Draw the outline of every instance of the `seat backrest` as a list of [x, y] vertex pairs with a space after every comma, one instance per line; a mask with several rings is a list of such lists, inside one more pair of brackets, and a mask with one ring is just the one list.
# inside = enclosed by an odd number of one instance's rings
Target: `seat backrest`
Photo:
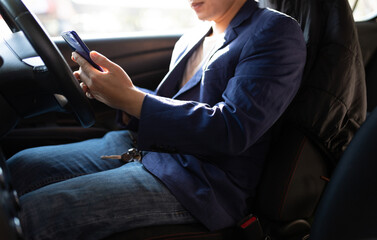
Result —
[[331, 169], [326, 152], [319, 147], [312, 139], [308, 138], [302, 130], [291, 124], [282, 125], [277, 138], [275, 140], [264, 170], [257, 194], [254, 211], [260, 220], [266, 233], [279, 238], [287, 238], [298, 230], [298, 234], [303, 235], [309, 234], [310, 229], [310, 225], [308, 221], [313, 215], [322, 193], [331, 174]]
[[301, 25], [307, 44], [308, 56], [301, 89], [292, 104], [286, 116], [300, 125], [322, 143], [336, 159], [339, 159], [358, 128], [365, 119], [366, 113], [366, 94], [364, 65], [357, 32], [352, 13], [347, 0], [260, 0], [260, 6], [270, 7], [294, 17]]
[[339, 162], [319, 204], [314, 220], [311, 235], [311, 240], [350, 239], [377, 239], [377, 150], [376, 146], [377, 138], [377, 108], [369, 116], [355, 136]]
[[[346, 0], [259, 0], [261, 7], [269, 7], [290, 15], [298, 21], [302, 28], [307, 45], [307, 60], [302, 84], [296, 97], [285, 114], [274, 127], [277, 132], [257, 194], [255, 211], [261, 218], [280, 226], [274, 229], [281, 235], [290, 235], [297, 225], [291, 223], [302, 219], [306, 220], [312, 217], [333, 168], [351, 140], [353, 136], [365, 119], [366, 111], [365, 77], [360, 48], [351, 10]], [[304, 229], [310, 228], [309, 223], [300, 221], [300, 226]]]

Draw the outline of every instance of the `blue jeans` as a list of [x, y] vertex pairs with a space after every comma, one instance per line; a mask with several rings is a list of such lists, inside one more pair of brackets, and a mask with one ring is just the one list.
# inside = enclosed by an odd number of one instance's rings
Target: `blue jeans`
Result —
[[182, 206], [164, 185], [143, 167], [142, 163], [136, 162], [125, 164], [118, 160], [102, 160], [99, 156], [125, 153], [131, 147], [135, 147], [128, 131], [115, 131], [109, 133], [102, 138], [89, 140], [82, 142], [63, 145], [42, 147], [24, 150], [6, 161], [11, 174], [13, 186], [20, 195], [21, 210], [20, 219], [26, 239], [52, 239], [56, 240], [65, 239], [100, 239], [115, 233], [138, 227], [153, 225], [191, 223], [197, 221]]

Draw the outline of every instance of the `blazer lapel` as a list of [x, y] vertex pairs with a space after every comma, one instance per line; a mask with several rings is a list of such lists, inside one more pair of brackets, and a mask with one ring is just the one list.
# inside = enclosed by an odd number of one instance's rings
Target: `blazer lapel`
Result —
[[217, 51], [225, 46], [227, 42], [225, 38], [224, 42], [215, 49], [212, 54], [207, 60], [207, 61], [203, 63], [202, 61], [201, 65], [202, 64], [198, 71], [194, 74], [194, 75], [177, 93], [173, 98], [177, 98], [179, 95], [184, 93], [185, 92], [186, 92], [198, 84], [202, 79], [203, 71], [204, 71], [208, 64], [208, 63], [212, 57]]
[[242, 7], [239, 11], [238, 13], [230, 23], [226, 30], [225, 37], [225, 41], [223, 46], [228, 44], [232, 41], [238, 36], [237, 29], [244, 21], [251, 17], [258, 8], [258, 3], [253, 0], [248, 0]]
[[203, 34], [198, 35], [199, 37], [194, 38], [189, 42], [195, 43], [188, 46], [185, 51], [181, 56], [174, 67], [164, 78], [157, 88], [156, 92], [158, 96], [171, 97], [176, 94], [179, 89], [179, 85], [181, 81], [186, 65], [188, 59], [192, 54], [199, 46], [210, 31], [210, 27], [206, 27]]
[[180, 89], [179, 90], [173, 97], [173, 98], [177, 98], [178, 96], [192, 88], [201, 81], [203, 72], [203, 66], [200, 67], [200, 68], [188, 82]]
[[[185, 92], [189, 91], [192, 88], [196, 86], [200, 82], [202, 78], [203, 72], [205, 70], [206, 66], [211, 59], [212, 57], [217, 51], [225, 46], [234, 39], [236, 38], [237, 34], [231, 27], [230, 29], [228, 29], [224, 37], [224, 41], [223, 44], [219, 45], [217, 48], [208, 59], [205, 63], [202, 63], [202, 65], [199, 69], [189, 81], [180, 89], [176, 93], [173, 97], [173, 98], [177, 98], [177, 97]], [[185, 69], [181, 70], [184, 71], [184, 70]]]
[[[176, 97], [185, 92], [186, 92], [198, 84], [201, 80], [203, 72], [203, 66], [199, 69], [191, 79], [180, 89], [178, 87], [185, 69], [186, 63], [188, 59], [201, 43], [208, 34], [211, 29], [205, 28], [205, 34], [201, 34], [200, 37], [196, 41], [196, 43], [188, 47], [185, 52], [177, 62], [175, 66], [167, 75], [161, 83], [157, 89], [157, 95], [176, 98]], [[238, 36], [237, 29], [246, 19], [250, 18], [258, 7], [258, 3], [253, 0], [248, 0], [240, 10], [239, 12], [231, 22], [226, 30], [224, 38], [224, 42], [212, 55], [209, 59], [220, 49], [226, 46]]]

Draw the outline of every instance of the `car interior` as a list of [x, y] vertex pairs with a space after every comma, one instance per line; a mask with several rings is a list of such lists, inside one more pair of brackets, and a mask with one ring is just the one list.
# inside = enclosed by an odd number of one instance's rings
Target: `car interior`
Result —
[[[377, 112], [373, 110], [377, 104], [377, 97], [373, 93], [377, 87], [377, 16], [358, 22], [354, 22], [348, 0], [258, 0], [261, 6], [278, 10], [295, 18], [301, 26], [307, 45], [308, 55], [301, 89], [287, 111], [274, 126], [274, 138], [256, 197], [250, 203], [254, 210], [236, 225], [213, 233], [200, 224], [150, 226], [110, 235], [106, 240], [134, 239], [295, 239], [377, 239], [377, 180], [373, 175], [377, 171], [376, 152], [373, 143], [377, 137]], [[97, 101], [86, 99], [71, 72], [78, 66], [70, 60], [71, 50], [62, 39], [51, 39], [19, 0], [0, 0], [0, 13], [14, 33], [0, 42], [0, 197], [0, 239], [23, 239], [21, 226], [17, 216], [20, 209], [16, 193], [12, 188], [11, 177], [7, 171], [4, 161], [24, 148], [46, 145], [68, 143], [103, 136], [106, 132], [120, 128], [115, 121], [116, 111]], [[102, 53], [125, 69], [137, 86], [154, 90], [168, 70], [171, 53], [179, 35], [166, 35], [91, 39], [84, 39], [89, 48]], [[356, 122], [345, 121], [337, 128], [352, 129], [360, 127], [349, 144], [346, 131], [341, 137], [345, 139], [332, 139], [330, 133], [334, 131], [331, 119], [334, 115], [346, 117], [353, 116], [355, 108], [362, 108], [366, 115], [356, 117]], [[334, 109], [329, 104], [329, 99], [342, 100], [345, 93], [365, 96], [354, 105], [345, 103], [343, 109]], [[302, 119], [302, 113], [312, 109], [322, 109], [309, 116], [323, 120], [320, 125], [310, 125], [311, 119]], [[327, 143], [335, 140], [342, 143], [334, 149], [328, 149]]]

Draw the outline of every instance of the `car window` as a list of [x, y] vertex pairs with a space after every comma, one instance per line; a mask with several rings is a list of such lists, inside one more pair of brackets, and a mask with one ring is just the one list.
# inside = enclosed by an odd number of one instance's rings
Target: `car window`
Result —
[[1, 15], [0, 16], [0, 38], [3, 37], [11, 32], [10, 30], [3, 19]]
[[180, 33], [196, 25], [198, 21], [194, 13], [190, 8], [187, 0], [162, 0], [160, 1], [152, 0], [55, 0], [23, 0], [24, 3], [31, 11], [35, 13], [51, 36], [59, 36], [62, 31], [75, 30], [81, 35], [100, 37], [112, 34], [125, 33], [129, 34], [142, 33], [162, 34], [167, 33]]
[[362, 21], [376, 16], [377, 14], [377, 0], [349, 0], [350, 5], [353, 11], [353, 14], [355, 21]]

